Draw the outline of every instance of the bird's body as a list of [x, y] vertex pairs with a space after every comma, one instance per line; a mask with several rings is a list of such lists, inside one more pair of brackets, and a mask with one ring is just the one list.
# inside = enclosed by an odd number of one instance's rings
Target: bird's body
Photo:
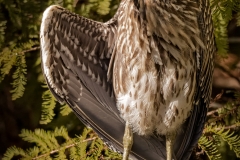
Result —
[[[197, 8], [188, 8], [188, 4], [182, 4], [177, 8], [172, 8], [173, 14], [166, 15], [159, 13], [152, 13], [156, 8], [153, 6], [161, 7], [164, 13], [166, 7], [164, 2], [144, 1], [143, 4], [139, 4], [139, 8], [147, 8], [141, 13], [134, 2], [129, 0], [125, 0], [122, 3], [124, 15], [118, 20], [121, 25], [117, 30], [116, 47], [113, 54], [113, 84], [118, 108], [124, 120], [129, 122], [132, 126], [134, 131], [141, 135], [152, 135], [155, 131], [159, 134], [165, 135], [171, 132], [176, 132], [179, 127], [187, 118], [193, 106], [196, 87], [197, 57], [198, 51], [203, 44], [199, 37], [200, 33], [197, 22]], [[188, 16], [192, 16], [188, 26], [184, 20]], [[179, 25], [178, 31], [173, 29], [173, 25]], [[182, 37], [182, 41], [178, 40]]]
[[[83, 123], [91, 127], [106, 141], [122, 152], [126, 141], [127, 151], [131, 149], [131, 141], [128, 145], [128, 139], [132, 140], [131, 130], [133, 130], [133, 146], [130, 158], [145, 159], [171, 159], [171, 154], [175, 160], [188, 159], [203, 129], [208, 105], [210, 100], [213, 66], [214, 42], [209, 4], [206, 0], [122, 0], [116, 15], [109, 21], [105, 23], [96, 22], [71, 13], [60, 7], [56, 6], [49, 7], [44, 13], [41, 29], [41, 42], [43, 71], [50, 89], [59, 101], [68, 103]], [[126, 123], [127, 139], [122, 146], [122, 137]], [[167, 146], [164, 145], [162, 135], [166, 136]], [[125, 160], [129, 154], [125, 154]], [[168, 152], [166, 157], [166, 147]]]

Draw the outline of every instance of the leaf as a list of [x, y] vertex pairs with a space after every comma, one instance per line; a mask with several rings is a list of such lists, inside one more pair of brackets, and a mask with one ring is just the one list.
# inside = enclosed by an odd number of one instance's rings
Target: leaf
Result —
[[55, 116], [54, 109], [56, 105], [56, 102], [54, 97], [51, 93], [50, 90], [45, 90], [47, 91], [43, 92], [42, 99], [43, 99], [42, 108], [42, 112], [41, 117], [40, 124], [46, 124], [52, 121], [53, 117]]
[[22, 55], [18, 55], [16, 58], [16, 63], [15, 65], [17, 68], [13, 74], [12, 76], [13, 80], [12, 85], [13, 89], [10, 91], [12, 94], [12, 100], [16, 100], [18, 98], [22, 97], [22, 94], [23, 96], [25, 90], [25, 86], [27, 82], [26, 76], [27, 72], [25, 57], [25, 56], [23, 53]]

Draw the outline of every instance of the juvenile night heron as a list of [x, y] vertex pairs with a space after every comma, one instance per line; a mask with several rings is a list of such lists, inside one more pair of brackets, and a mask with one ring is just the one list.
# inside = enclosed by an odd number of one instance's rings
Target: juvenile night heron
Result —
[[84, 18], [55, 5], [47, 8], [43, 15], [40, 35], [41, 39], [42, 61], [42, 69], [50, 90], [60, 102], [65, 102], [69, 105], [84, 124], [93, 128], [108, 145], [123, 153], [123, 159], [128, 159], [129, 154], [131, 159], [170, 160], [183, 160], [188, 159], [202, 132], [210, 99], [212, 82], [213, 58], [215, 50], [214, 43], [213, 29], [209, 4], [207, 0], [122, 0], [118, 10], [112, 19], [105, 23], [98, 22]]

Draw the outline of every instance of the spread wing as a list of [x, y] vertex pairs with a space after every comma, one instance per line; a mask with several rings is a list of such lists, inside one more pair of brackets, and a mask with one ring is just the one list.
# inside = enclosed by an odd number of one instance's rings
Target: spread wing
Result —
[[188, 118], [186, 129], [185, 127], [186, 132], [184, 136], [182, 144], [180, 148], [177, 153], [178, 159], [189, 159], [193, 149], [196, 145], [203, 131], [206, 118], [207, 109], [210, 102], [211, 95], [212, 89], [212, 75], [214, 67], [213, 60], [216, 49], [215, 47], [213, 31], [213, 27], [209, 2], [205, 0], [199, 0], [199, 4], [201, 12], [198, 18], [199, 25], [201, 33], [201, 38], [205, 45], [205, 50], [200, 50], [200, 55], [199, 59], [200, 67], [197, 73], [197, 79], [198, 81], [196, 87], [197, 92], [195, 98], [195, 104], [190, 117]]
[[[42, 67], [45, 78], [49, 88], [59, 102], [65, 102], [72, 108], [74, 112], [81, 121], [95, 130], [104, 141], [109, 145], [121, 152], [123, 151], [122, 140], [124, 133], [125, 123], [120, 117], [117, 109], [112, 84], [107, 79], [107, 73], [112, 51], [114, 47], [116, 34], [118, 11], [112, 19], [106, 23], [97, 22], [81, 17], [66, 10], [58, 6], [51, 6], [44, 11], [40, 34], [42, 55], [41, 53], [42, 63]], [[165, 142], [159, 137], [151, 137], [147, 138], [141, 137], [135, 134], [134, 139], [131, 156], [130, 157], [134, 159], [147, 159], [158, 160], [165, 159]]]

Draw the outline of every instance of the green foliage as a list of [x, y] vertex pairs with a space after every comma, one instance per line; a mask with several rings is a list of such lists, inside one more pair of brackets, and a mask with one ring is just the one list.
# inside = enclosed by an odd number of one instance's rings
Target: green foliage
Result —
[[[227, 104], [225, 104], [221, 107], [216, 109], [214, 109], [208, 112], [208, 120], [205, 126], [205, 128], [202, 136], [199, 141], [199, 145], [203, 151], [207, 154], [210, 160], [221, 159], [222, 156], [219, 150], [222, 142], [226, 142], [230, 148], [230, 150], [233, 150], [238, 158], [240, 158], [240, 138], [239, 134], [235, 131], [240, 125], [240, 119], [239, 115], [240, 111], [240, 108], [238, 107], [240, 103], [240, 96], [239, 92], [235, 92], [235, 99], [233, 100], [229, 100]], [[221, 93], [218, 96], [220, 95], [221, 98]]]
[[66, 116], [73, 111], [71, 109], [67, 104], [64, 105], [62, 105], [60, 109], [61, 109], [61, 113], [60, 111], [61, 115]]
[[[54, 97], [51, 93], [50, 90], [47, 89], [44, 93], [43, 91], [42, 99], [43, 97], [42, 109], [42, 113], [41, 117], [40, 124], [46, 124], [52, 121], [53, 117], [55, 116], [54, 109], [56, 105], [56, 102]], [[45, 87], [46, 88], [47, 88], [46, 84]]]
[[26, 77], [27, 71], [27, 67], [25, 58], [27, 53], [35, 50], [39, 50], [39, 42], [39, 29], [40, 23], [39, 18], [42, 11], [41, 7], [46, 3], [33, 0], [16, 1], [14, 0], [0, 0], [0, 11], [1, 9], [0, 18], [0, 84], [7, 75], [12, 75], [12, 82], [10, 82], [13, 87], [11, 91], [13, 100], [20, 98], [24, 92], [27, 79]]
[[30, 37], [32, 39], [38, 40], [38, 35], [39, 35], [38, 31], [40, 24], [39, 18], [40, 14], [42, 11], [42, 6], [47, 5], [46, 2], [31, 0], [18, 1], [12, 0], [3, 0], [0, 2], [4, 7], [1, 8], [5, 11], [4, 17], [7, 19], [8, 26], [7, 24], [7, 31], [5, 36], [6, 36], [5, 40], [6, 38], [5, 46], [6, 46], [10, 43], [15, 43], [15, 44], [24, 42], [24, 43], [28, 41]]
[[27, 71], [25, 57], [24, 53], [29, 51], [32, 47], [38, 44], [38, 41], [33, 41], [29, 40], [31, 41], [25, 43], [16, 45], [14, 43], [12, 46], [3, 48], [3, 50], [4, 51], [0, 52], [0, 83], [4, 78], [4, 77], [10, 73], [11, 69], [15, 66], [15, 71], [14, 71], [12, 76], [13, 80], [12, 85], [13, 89], [11, 91], [12, 95], [12, 99], [14, 100], [22, 96], [24, 92], [27, 79], [26, 78]]
[[15, 146], [9, 147], [4, 156], [3, 160], [9, 160], [16, 156], [20, 156], [23, 160], [42, 159], [63, 159], [61, 160], [68, 159], [84, 159], [88, 160], [97, 159], [121, 159], [121, 157], [115, 153], [107, 149], [107, 148], [91, 129], [85, 129], [80, 137], [71, 138], [68, 134], [67, 129], [63, 127], [55, 128], [55, 131], [46, 131], [42, 129], [37, 129], [33, 132], [28, 130], [22, 130], [20, 137], [25, 141], [36, 144], [35, 146], [26, 150], [24, 150]]
[[116, 10], [120, 1], [116, 0], [115, 1], [109, 0], [89, 0], [88, 3], [83, 4], [79, 5], [77, 4], [74, 10], [77, 14], [82, 15], [82, 16], [90, 18], [95, 19], [99, 21], [106, 21], [110, 19], [112, 17]]
[[235, 11], [239, 12], [240, 10], [239, 0], [210, 0], [211, 7], [212, 13], [212, 17], [214, 25], [214, 31], [215, 39], [218, 51], [218, 54], [225, 56], [227, 54], [228, 50], [228, 40], [227, 27], [229, 23], [229, 22], [232, 18], [232, 12]]
[[109, 14], [110, 8], [109, 9], [110, 4], [110, 0], [102, 0], [104, 1], [99, 1], [97, 7], [97, 13], [101, 15], [105, 15]]
[[[42, 106], [42, 113], [41, 117], [40, 124], [46, 124], [50, 123], [53, 119], [55, 115], [54, 110], [54, 109], [56, 106], [56, 100], [55, 98], [47, 88], [47, 85], [42, 86], [48, 90], [44, 91], [43, 93], [42, 96], [43, 101]], [[68, 105], [66, 104], [65, 104], [61, 106], [60, 110], [61, 110], [60, 112], [63, 116], [67, 116], [72, 111]]]
[[11, 52], [10, 48], [4, 48], [3, 52], [0, 53], [0, 67], [1, 65], [0, 71], [1, 75], [0, 73], [0, 82], [2, 81], [7, 74], [9, 74], [10, 71], [14, 64], [15, 64], [16, 60], [16, 54], [15, 54], [12, 52]]
[[209, 140], [204, 134], [199, 140], [198, 145], [199, 143], [199, 145], [205, 152], [209, 158], [211, 160], [216, 160], [220, 159], [221, 160], [222, 158], [220, 153], [219, 152], [218, 147], [216, 143], [213, 142], [216, 142], [211, 140], [213, 139]]
[[[223, 126], [219, 126], [215, 125], [213, 126], [207, 125], [205, 128], [203, 138], [204, 140], [204, 135], [211, 135], [212, 139], [215, 139], [220, 138], [224, 141], [227, 142], [230, 147], [230, 149], [234, 151], [237, 157], [240, 158], [240, 136], [235, 133], [236, 132], [229, 130], [231, 129], [225, 129], [225, 127]], [[221, 158], [221, 156], [219, 156], [218, 149], [216, 149], [216, 145], [219, 145], [220, 147], [220, 141], [213, 141], [216, 142], [209, 147], [211, 147], [210, 150], [206, 151], [206, 152], [208, 155], [210, 160], [215, 160], [213, 159], [217, 157]], [[210, 146], [209, 145], [214, 142], [207, 141], [204, 141], [202, 144], [206, 146]], [[240, 123], [236, 124], [236, 125], [240, 126]], [[207, 149], [209, 149], [208, 147]]]
[[16, 64], [15, 62], [16, 69], [13, 74], [12, 76], [13, 80], [12, 87], [13, 85], [13, 89], [10, 91], [12, 94], [12, 99], [15, 100], [23, 95], [24, 92], [27, 79], [26, 78], [27, 71], [26, 67], [25, 55], [21, 54], [23, 55], [18, 55], [16, 58]]

